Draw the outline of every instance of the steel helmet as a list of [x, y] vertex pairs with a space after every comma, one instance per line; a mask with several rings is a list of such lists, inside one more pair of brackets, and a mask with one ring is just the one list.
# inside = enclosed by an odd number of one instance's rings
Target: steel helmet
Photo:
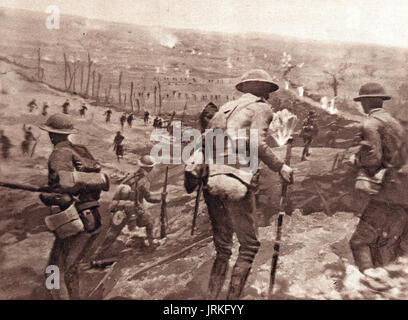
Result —
[[236, 85], [236, 89], [241, 92], [246, 93], [251, 93], [253, 88], [257, 88], [262, 87], [268, 92], [273, 92], [278, 90], [279, 86], [275, 83], [273, 81], [272, 77], [265, 71], [261, 69], [255, 69], [247, 72], [242, 76], [240, 80]]

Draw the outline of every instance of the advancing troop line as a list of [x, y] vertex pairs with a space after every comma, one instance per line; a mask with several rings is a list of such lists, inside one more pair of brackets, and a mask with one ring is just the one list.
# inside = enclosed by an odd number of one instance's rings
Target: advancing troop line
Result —
[[[95, 252], [89, 252], [101, 227], [98, 201], [102, 192], [109, 190], [109, 179], [101, 171], [101, 167], [86, 148], [70, 143], [67, 136], [77, 133], [69, 116], [62, 114], [54, 114], [40, 128], [48, 132], [54, 149], [48, 160], [48, 186], [43, 188], [30, 188], [16, 184], [2, 182], [1, 186], [41, 192], [40, 200], [51, 209], [45, 223], [56, 237], [50, 256], [49, 264], [57, 265], [60, 269], [62, 282], [60, 290], [51, 290], [55, 299], [78, 299], [78, 265], [86, 255], [98, 258], [109, 248], [126, 225], [131, 229], [137, 226], [146, 227], [148, 247], [153, 250], [155, 245], [151, 218], [144, 208], [143, 201], [162, 204], [162, 224], [161, 237], [165, 237], [167, 170], [163, 192], [150, 192], [150, 185], [147, 176], [155, 165], [149, 156], [142, 156], [138, 163], [138, 170], [123, 180], [116, 190], [111, 207], [111, 221], [103, 243]], [[405, 184], [399, 173], [408, 158], [408, 149], [403, 126], [382, 108], [383, 101], [391, 99], [377, 83], [369, 83], [361, 87], [356, 101], [360, 101], [368, 117], [361, 127], [359, 151], [349, 159], [348, 164], [357, 168], [356, 190], [367, 198], [367, 206], [350, 242], [350, 246], [357, 266], [362, 271], [389, 263], [408, 249], [408, 225], [406, 209], [408, 204], [401, 200]], [[259, 171], [243, 175], [236, 165], [228, 164], [190, 164], [185, 167], [185, 188], [188, 193], [197, 192], [191, 235], [194, 231], [201, 191], [207, 206], [212, 228], [212, 237], [217, 254], [211, 270], [208, 288], [208, 299], [217, 299], [225, 282], [233, 245], [233, 236], [235, 232], [240, 245], [239, 253], [232, 272], [227, 299], [237, 299], [241, 297], [254, 260], [260, 246], [255, 220], [256, 205], [255, 194], [258, 187]], [[280, 88], [264, 70], [251, 70], [243, 75], [236, 87], [244, 95], [219, 107], [211, 103], [206, 106], [200, 116], [200, 125], [204, 136], [205, 129], [258, 129], [258, 157], [273, 171], [278, 173], [282, 180], [281, 212], [278, 216], [278, 234], [271, 263], [270, 298], [273, 293], [273, 287], [278, 261], [281, 228], [284, 216], [288, 185], [293, 183], [293, 171], [290, 167], [291, 138], [289, 142], [285, 162], [275, 155], [272, 148], [266, 143], [266, 134], [273, 117], [273, 111], [268, 101], [269, 95]], [[309, 147], [318, 130], [315, 124], [315, 115], [312, 111], [303, 124], [302, 135], [305, 142], [302, 160], [310, 155]], [[118, 159], [124, 154], [120, 147], [124, 138], [119, 131], [115, 137], [114, 146]], [[112, 113], [110, 109], [104, 113], [108, 124]], [[130, 127], [132, 120], [122, 115], [121, 123], [127, 120]], [[144, 113], [144, 123], [148, 123], [149, 113]], [[160, 264], [172, 258], [164, 257]], [[99, 290], [101, 284], [91, 292]], [[401, 182], [397, 187], [395, 181]]]

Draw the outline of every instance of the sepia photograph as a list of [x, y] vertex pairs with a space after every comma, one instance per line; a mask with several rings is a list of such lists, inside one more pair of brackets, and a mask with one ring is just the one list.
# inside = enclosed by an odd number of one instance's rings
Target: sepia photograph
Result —
[[245, 301], [298, 300], [408, 300], [408, 0], [117, 0], [0, 0], [0, 300], [141, 300], [168, 301], [157, 311], [165, 318], [182, 317], [242, 316], [249, 312]]

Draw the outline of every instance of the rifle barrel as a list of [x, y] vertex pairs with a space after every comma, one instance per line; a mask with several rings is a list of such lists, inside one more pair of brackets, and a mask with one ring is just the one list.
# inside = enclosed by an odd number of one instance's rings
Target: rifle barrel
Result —
[[[162, 201], [161, 208], [161, 216], [160, 214], [161, 222], [161, 232], [160, 236], [161, 238], [165, 238], [166, 236], [166, 199], [165, 197]], [[165, 176], [163, 188], [163, 192], [164, 194], [167, 190], [168, 176], [168, 172], [169, 168], [170, 167], [166, 166]]]
[[[285, 181], [282, 181], [282, 190], [280, 202], [281, 211], [278, 215], [277, 228], [277, 234], [276, 239], [274, 245], [274, 251], [271, 264], [271, 270], [269, 287], [268, 298], [271, 299], [273, 295], [273, 291], [275, 282], [280, 249], [281, 236], [282, 232], [283, 218], [285, 214], [287, 205], [287, 194], [289, 183]], [[289, 139], [288, 142], [286, 151], [285, 162], [286, 165], [290, 165], [291, 156], [292, 152], [292, 147], [293, 139]]]
[[196, 198], [194, 211], [192, 224], [191, 235], [194, 235], [194, 231], [196, 226], [196, 221], [198, 214], [199, 204], [202, 187], [202, 183], [200, 183], [198, 187], [197, 192]]
[[0, 187], [5, 187], [7, 188], [21, 190], [33, 192], [40, 192], [51, 193], [50, 189], [47, 187], [41, 187], [29, 185], [27, 185], [16, 183], [4, 182], [0, 181]]

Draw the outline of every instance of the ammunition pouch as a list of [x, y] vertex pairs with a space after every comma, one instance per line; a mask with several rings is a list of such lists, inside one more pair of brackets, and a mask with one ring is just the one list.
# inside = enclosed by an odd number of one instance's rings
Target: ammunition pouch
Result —
[[355, 188], [356, 190], [364, 193], [371, 196], [377, 195], [381, 189], [384, 181], [385, 175], [388, 169], [385, 168], [380, 170], [373, 176], [369, 176], [364, 169], [359, 170], [358, 175], [357, 173]]
[[72, 172], [62, 171], [59, 174], [59, 184], [63, 190], [66, 190], [70, 193], [75, 193], [81, 191], [108, 191], [110, 187], [109, 177], [105, 173], [83, 172], [76, 171]]
[[55, 233], [56, 236], [60, 239], [64, 239], [71, 236], [75, 235], [81, 232], [85, 231], [85, 227], [80, 216], [77, 211], [74, 205], [72, 205], [67, 209], [55, 214], [50, 215], [45, 218], [45, 223], [49, 230]]
[[91, 202], [76, 203], [75, 206], [84, 225], [85, 231], [89, 232], [93, 232], [97, 230], [101, 225], [101, 218], [98, 209], [99, 205], [98, 201], [89, 201]]

